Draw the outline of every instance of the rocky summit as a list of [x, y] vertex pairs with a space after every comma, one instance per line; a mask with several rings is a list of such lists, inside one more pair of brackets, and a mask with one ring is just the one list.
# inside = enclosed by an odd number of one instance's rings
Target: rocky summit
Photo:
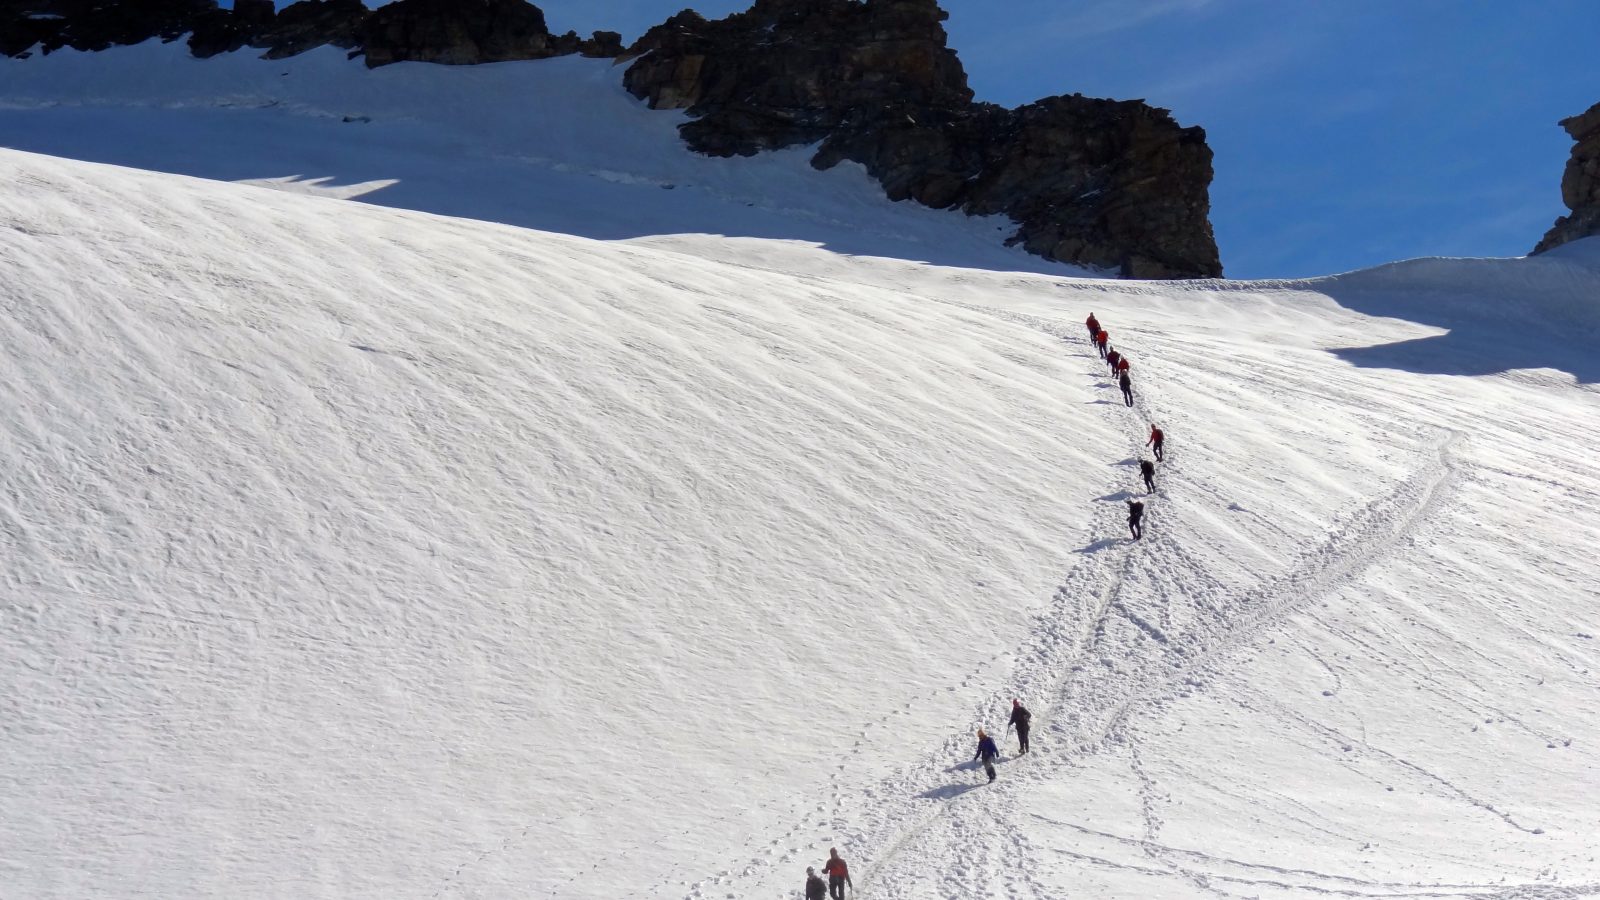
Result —
[[1112, 270], [1131, 278], [1217, 277], [1223, 273], [1208, 218], [1212, 157], [1201, 128], [1181, 128], [1167, 112], [1138, 101], [1121, 102], [1060, 95], [1013, 110], [974, 102], [961, 63], [947, 44], [945, 13], [934, 0], [759, 0], [749, 11], [711, 22], [688, 10], [649, 31], [623, 56], [634, 60], [624, 78], [628, 89], [657, 108], [683, 108], [694, 118], [681, 131], [694, 150], [717, 155], [744, 155], [781, 147], [819, 143], [813, 164], [824, 169], [847, 160], [860, 163], [883, 184], [890, 197], [977, 214], [1004, 214], [1020, 224], [1011, 241], [1050, 259]]
[[1572, 213], [1558, 219], [1531, 253], [1538, 254], [1574, 240], [1600, 234], [1600, 102], [1582, 114], [1562, 120], [1560, 124], [1576, 141], [1561, 182], [1563, 201]]
[[369, 68], [405, 61], [462, 65], [578, 54], [626, 60], [625, 87], [656, 109], [684, 109], [691, 118], [680, 131], [693, 150], [717, 156], [748, 155], [785, 147], [816, 145], [812, 165], [825, 169], [849, 160], [864, 166], [892, 198], [979, 215], [1005, 215], [1018, 224], [1009, 241], [1043, 257], [1142, 279], [1221, 277], [1222, 269], [1208, 217], [1212, 156], [1201, 127], [1181, 127], [1168, 112], [1143, 103], [1057, 95], [1012, 110], [976, 101], [943, 26], [947, 15], [934, 0], [759, 0], [747, 11], [711, 21], [688, 9], [650, 30], [626, 51], [616, 32], [597, 32], [589, 39], [549, 32], [543, 11], [524, 0], [399, 0], [369, 11], [359, 0], [301, 0], [278, 12], [270, 0], [239, 0], [228, 10], [208, 0], [0, 0], [0, 50], [12, 56], [69, 47], [86, 51], [188, 34], [192, 54], [205, 57], [252, 47], [278, 59], [329, 44], [363, 56]]

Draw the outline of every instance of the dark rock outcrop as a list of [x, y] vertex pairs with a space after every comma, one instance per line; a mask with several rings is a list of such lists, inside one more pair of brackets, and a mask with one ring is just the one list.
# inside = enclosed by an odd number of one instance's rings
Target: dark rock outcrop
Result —
[[360, 0], [300, 0], [279, 11], [273, 21], [251, 39], [250, 46], [265, 49], [264, 58], [279, 59], [297, 55], [320, 46], [329, 45], [349, 50], [360, 46], [362, 32], [370, 12]]
[[579, 53], [584, 56], [592, 58], [615, 58], [621, 55], [625, 50], [620, 33], [611, 31], [594, 31], [591, 38], [581, 42], [579, 46]]
[[256, 34], [269, 27], [275, 16], [275, 4], [270, 0], [235, 0], [233, 10], [215, 9], [198, 19], [188, 42], [192, 55], [198, 58], [206, 58], [222, 53], [236, 51], [246, 45]]
[[821, 142], [812, 164], [824, 169], [846, 160], [858, 162], [883, 183], [890, 197], [979, 214], [1007, 214], [1021, 226], [1010, 241], [1051, 259], [1117, 270], [1130, 278], [1220, 277], [1221, 267], [1208, 219], [1211, 157], [1202, 128], [1181, 128], [1168, 113], [1137, 101], [1096, 100], [1074, 95], [1050, 98], [1013, 110], [973, 102], [963, 68], [947, 44], [937, 0], [760, 0], [749, 11], [711, 22], [688, 10], [646, 33], [623, 57], [635, 60], [625, 75], [625, 87], [655, 108], [683, 108], [695, 117], [680, 130], [692, 149], [714, 155], [748, 155], [764, 150]]
[[[272, 0], [237, 0], [230, 11], [210, 0], [0, 0], [0, 51], [14, 55], [34, 46], [91, 50], [190, 33], [190, 51], [203, 57], [251, 46], [282, 59], [328, 43], [364, 55], [369, 68], [406, 60], [461, 65], [577, 54], [632, 60], [623, 78], [627, 89], [657, 109], [686, 109], [692, 117], [680, 131], [693, 150], [717, 156], [744, 155], [796, 145], [818, 145], [811, 163], [822, 170], [846, 161], [862, 164], [892, 198], [979, 215], [1005, 214], [1019, 224], [1009, 241], [1046, 258], [1118, 271], [1129, 278], [1220, 277], [1221, 267], [1208, 218], [1212, 157], [1202, 129], [1180, 127], [1167, 112], [1143, 103], [1059, 95], [1014, 109], [974, 102], [963, 67], [948, 44], [938, 0], [757, 0], [749, 10], [713, 22], [688, 9], [653, 28], [625, 51], [616, 32], [550, 34], [542, 10], [525, 0], [400, 0], [369, 12], [359, 0], [301, 0], [275, 14]], [[1599, 113], [1594, 110], [1565, 123], [1580, 143], [1563, 187], [1573, 215], [1562, 221], [1540, 249], [1600, 226]]]
[[1559, 122], [1576, 142], [1562, 179], [1562, 199], [1572, 214], [1558, 219], [1531, 253], [1538, 254], [1571, 241], [1600, 234], [1600, 103], [1581, 114]]
[[46, 54], [65, 46], [84, 51], [100, 51], [112, 46], [137, 44], [154, 37], [169, 42], [185, 35], [220, 12], [213, 0], [46, 0], [13, 0], [0, 5], [0, 50], [14, 56], [38, 43]]
[[26, 2], [21, 0], [0, 0], [0, 54], [13, 57], [24, 55], [37, 45], [50, 40], [58, 35], [64, 24], [64, 8], [77, 5], [58, 2]]
[[362, 42], [369, 68], [407, 60], [456, 65], [464, 65], [513, 60], [542, 59], [578, 51], [574, 34], [571, 49], [562, 48], [548, 30], [542, 10], [523, 0], [401, 0], [375, 10], [365, 23]]

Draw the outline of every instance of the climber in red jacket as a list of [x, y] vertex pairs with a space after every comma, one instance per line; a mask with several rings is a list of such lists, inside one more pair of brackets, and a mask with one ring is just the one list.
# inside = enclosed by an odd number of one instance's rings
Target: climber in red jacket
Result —
[[1157, 461], [1163, 460], [1164, 432], [1160, 428], [1153, 424], [1151, 426], [1150, 437], [1146, 445], [1151, 447]]

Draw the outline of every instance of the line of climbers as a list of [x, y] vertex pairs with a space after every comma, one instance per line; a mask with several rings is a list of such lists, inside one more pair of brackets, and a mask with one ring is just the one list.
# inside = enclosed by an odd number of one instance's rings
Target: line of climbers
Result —
[[[1090, 340], [1110, 369], [1112, 377], [1116, 379], [1126, 405], [1133, 408], [1134, 404], [1130, 373], [1131, 363], [1128, 357], [1110, 345], [1108, 332], [1092, 311], [1085, 322]], [[1143, 537], [1144, 501], [1128, 498], [1128, 525], [1132, 541]], [[1150, 447], [1157, 463], [1164, 460], [1164, 431], [1153, 423], [1145, 446]], [[1155, 492], [1155, 462], [1141, 458], [1138, 463], [1141, 476], [1148, 494]]]
[[[1090, 339], [1116, 380], [1127, 406], [1134, 407], [1130, 373], [1131, 363], [1128, 357], [1110, 346], [1108, 333], [1092, 312], [1085, 322]], [[813, 867], [808, 867], [804, 897], [808, 900], [843, 900], [847, 884], [854, 891], [845, 861], [840, 857], [836, 848], [830, 848], [830, 857], [822, 871], [829, 877], [826, 885]], [[1015, 729], [1019, 745], [1018, 755], [1027, 754], [1030, 748], [1031, 712], [1015, 697], [1006, 731]], [[997, 775], [994, 764], [1001, 754], [996, 742], [982, 727], [977, 730], [978, 741], [974, 761], [980, 761], [989, 783], [995, 782]], [[1132, 540], [1139, 540], [1143, 534], [1142, 521], [1145, 508], [1143, 501], [1128, 499], [1128, 524]], [[1164, 461], [1164, 431], [1153, 423], [1145, 446], [1151, 449], [1156, 462]], [[1154, 493], [1155, 462], [1140, 458], [1139, 469], [1147, 494]]]

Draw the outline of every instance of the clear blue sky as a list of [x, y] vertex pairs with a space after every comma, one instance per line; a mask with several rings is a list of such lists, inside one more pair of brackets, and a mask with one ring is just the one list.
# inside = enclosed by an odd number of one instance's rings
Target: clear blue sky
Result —
[[[1216, 156], [1211, 213], [1227, 274], [1235, 278], [1313, 276], [1423, 255], [1504, 256], [1525, 254], [1560, 213], [1559, 180], [1572, 143], [1556, 122], [1600, 102], [1600, 0], [944, 0], [950, 36], [979, 98], [1011, 106], [1062, 92], [1147, 101], [1171, 109], [1180, 123], [1203, 125]], [[714, 18], [749, 6], [748, 0], [548, 0], [540, 3], [553, 30], [620, 30], [627, 41], [686, 5]]]

